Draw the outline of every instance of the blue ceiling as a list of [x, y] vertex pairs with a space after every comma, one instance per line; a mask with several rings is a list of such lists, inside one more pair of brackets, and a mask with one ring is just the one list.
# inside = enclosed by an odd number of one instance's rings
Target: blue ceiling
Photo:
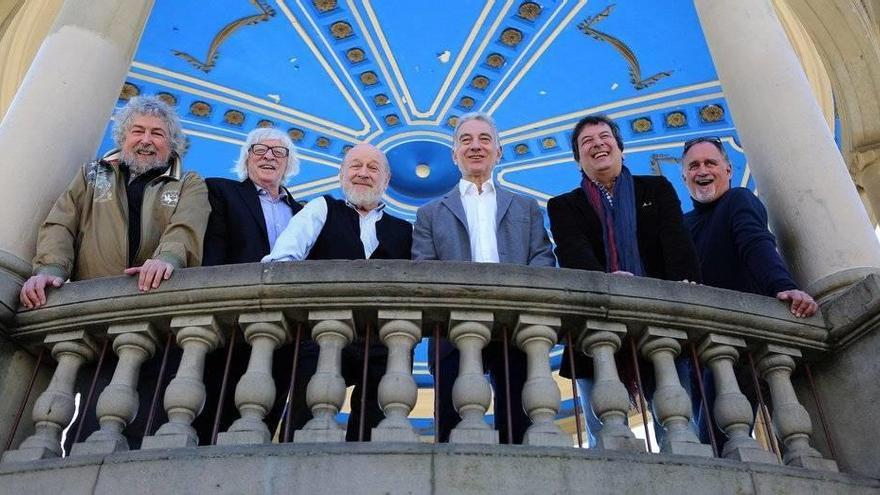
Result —
[[450, 189], [460, 177], [450, 158], [451, 121], [470, 110], [491, 112], [502, 135], [504, 158], [495, 171], [498, 183], [536, 198], [543, 206], [549, 197], [574, 188], [579, 178], [568, 144], [573, 123], [586, 114], [604, 112], [617, 119], [624, 132], [627, 165], [637, 174], [664, 174], [676, 185], [685, 209], [691, 209], [676, 162], [684, 141], [698, 135], [724, 135], [735, 167], [734, 183], [753, 185], [692, 2], [683, 0], [632, 0], [615, 4], [600, 0], [484, 0], [277, 0], [156, 0], [118, 105], [134, 94], [160, 94], [178, 107], [189, 142], [184, 165], [206, 176], [233, 176], [230, 169], [247, 132], [257, 126], [273, 125], [291, 133], [304, 166], [289, 185], [299, 201], [323, 194], [341, 195], [335, 178], [346, 148], [360, 141], [372, 142], [388, 154], [394, 174], [386, 199], [393, 214], [412, 220], [418, 206]]

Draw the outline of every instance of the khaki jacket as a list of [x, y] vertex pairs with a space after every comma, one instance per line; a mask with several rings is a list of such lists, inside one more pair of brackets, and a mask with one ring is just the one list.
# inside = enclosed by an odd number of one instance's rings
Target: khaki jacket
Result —
[[[34, 274], [48, 274], [72, 280], [121, 275], [128, 266], [128, 209], [124, 175], [119, 170], [119, 152], [114, 149], [101, 160], [84, 165], [63, 194], [59, 197], [39, 230], [36, 253], [33, 262]], [[133, 266], [140, 266], [148, 259], [162, 259], [177, 268], [201, 265], [203, 238], [210, 210], [205, 182], [195, 173], [189, 172], [181, 177], [180, 159], [174, 154], [173, 163], [165, 173], [149, 182], [145, 187], [142, 211], [140, 244]]]

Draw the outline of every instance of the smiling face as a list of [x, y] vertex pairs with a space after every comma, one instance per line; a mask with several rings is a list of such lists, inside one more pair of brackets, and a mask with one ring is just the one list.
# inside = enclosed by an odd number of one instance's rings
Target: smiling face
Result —
[[622, 166], [622, 152], [609, 126], [602, 122], [594, 125], [587, 125], [582, 128], [577, 138], [577, 143], [579, 154], [579, 164], [584, 173], [592, 179], [603, 183], [616, 177], [620, 174]]
[[491, 176], [493, 167], [499, 162], [501, 154], [500, 146], [496, 139], [491, 125], [484, 121], [475, 119], [464, 122], [458, 129], [453, 149], [453, 160], [459, 168], [464, 179], [479, 184], [487, 181]]
[[[277, 193], [287, 168], [289, 156], [283, 157], [276, 157], [272, 150], [267, 150], [263, 155], [258, 155], [252, 150], [249, 151], [246, 163], [247, 167], [247, 174], [251, 181], [272, 193]], [[254, 145], [263, 145], [270, 148], [275, 147], [286, 147], [283, 141], [275, 139], [264, 139]]]
[[365, 144], [360, 144], [353, 147], [345, 156], [339, 175], [343, 191], [347, 200], [362, 210], [370, 210], [377, 207], [389, 183], [390, 175], [385, 158], [381, 151], [371, 145]]
[[715, 145], [709, 142], [701, 142], [692, 146], [683, 157], [683, 176], [691, 196], [700, 203], [710, 203], [716, 200], [729, 190], [732, 173], [730, 165]]
[[122, 160], [133, 172], [142, 173], [151, 169], [165, 166], [169, 159], [171, 151], [171, 145], [166, 124], [162, 118], [149, 115], [137, 115], [132, 120], [131, 125], [125, 134], [125, 138], [122, 145]]

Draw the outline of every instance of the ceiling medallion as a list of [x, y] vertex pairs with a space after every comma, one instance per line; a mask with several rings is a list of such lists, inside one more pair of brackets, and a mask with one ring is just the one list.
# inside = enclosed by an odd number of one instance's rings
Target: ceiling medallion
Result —
[[211, 114], [212, 109], [211, 105], [203, 101], [196, 101], [190, 105], [189, 109], [191, 114], [195, 116], [201, 117], [205, 117]]
[[447, 125], [450, 127], [455, 128], [458, 122], [458, 117], [456, 116], [452, 116], [447, 119]]
[[351, 63], [358, 63], [363, 61], [365, 57], [365, 52], [360, 48], [352, 48], [347, 51], [346, 55], [348, 59]]
[[340, 40], [347, 38], [353, 35], [353, 30], [350, 24], [343, 21], [339, 21], [332, 24], [330, 28], [331, 33], [335, 39]]
[[515, 47], [523, 40], [523, 36], [522, 32], [514, 28], [507, 28], [502, 32], [501, 37], [501, 42], [506, 45], [510, 47]]
[[370, 86], [375, 84], [378, 82], [378, 78], [374, 72], [370, 71], [366, 71], [361, 73], [359, 77], [361, 82], [366, 86]]
[[527, 1], [521, 4], [518, 10], [518, 16], [529, 21], [533, 21], [540, 15], [542, 10], [540, 5], [534, 2]]
[[725, 110], [719, 105], [715, 104], [711, 104], [705, 106], [700, 109], [699, 113], [701, 118], [703, 122], [708, 123], [713, 123], [721, 121], [725, 115]]
[[337, 0], [313, 0], [312, 2], [315, 7], [319, 12], [324, 13], [334, 10], [337, 6]]
[[140, 94], [140, 89], [135, 85], [126, 81], [121, 89], [119, 99], [126, 101]]
[[486, 77], [481, 75], [477, 75], [479, 76], [474, 77], [471, 82], [471, 86], [477, 89], [482, 90], [486, 89], [488, 87], [490, 80]]
[[168, 105], [173, 107], [177, 105], [177, 98], [173, 95], [167, 92], [161, 92], [156, 94], [157, 98], [164, 102]]
[[385, 116], [384, 120], [389, 126], [393, 126], [399, 124], [400, 120], [398, 116], [394, 114], [390, 114], [390, 115]]
[[557, 143], [556, 139], [552, 137], [544, 138], [541, 142], [543, 148], [546, 149], [552, 149], [557, 147]]
[[423, 163], [417, 165], [415, 169], [415, 173], [417, 177], [424, 179], [428, 177], [431, 172], [431, 167], [427, 164]]
[[245, 115], [243, 112], [236, 110], [228, 110], [224, 115], [224, 122], [231, 125], [239, 126], [243, 124], [245, 120]]
[[497, 53], [493, 53], [488, 55], [486, 59], [486, 64], [490, 67], [494, 69], [498, 69], [502, 67], [506, 62], [505, 58], [501, 55]]
[[384, 94], [378, 94], [374, 96], [374, 103], [378, 106], [383, 106], [389, 103], [389, 98]]
[[653, 124], [651, 120], [647, 117], [644, 117], [633, 120], [631, 124], [632, 130], [637, 133], [643, 133], [651, 131], [653, 128]]
[[529, 151], [529, 147], [525, 144], [519, 144], [515, 146], [514, 150], [517, 155], [523, 155], [528, 153]]
[[474, 99], [468, 96], [465, 96], [461, 98], [458, 105], [465, 109], [469, 109], [473, 107], [475, 103]]
[[266, 119], [262, 119], [257, 123], [257, 127], [260, 128], [270, 128], [274, 127], [274, 122], [270, 120]]
[[330, 140], [328, 138], [324, 137], [320, 137], [315, 140], [315, 145], [321, 148], [328, 148], [330, 144]]
[[683, 112], [677, 111], [676, 112], [672, 112], [666, 115], [666, 125], [671, 128], [679, 128], [687, 126], [687, 117]]
[[291, 128], [287, 132], [292, 141], [297, 142], [301, 141], [303, 139], [304, 135], [304, 131], [300, 129], [296, 128]]

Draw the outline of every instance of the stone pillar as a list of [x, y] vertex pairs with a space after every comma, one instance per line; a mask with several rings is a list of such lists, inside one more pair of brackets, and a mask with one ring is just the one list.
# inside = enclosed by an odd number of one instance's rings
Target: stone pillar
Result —
[[94, 359], [96, 346], [93, 341], [84, 330], [48, 335], [44, 341], [47, 345], [52, 344], [52, 355], [58, 363], [48, 387], [39, 397], [34, 406], [32, 417], [35, 424], [35, 432], [22, 443], [17, 450], [9, 451], [3, 454], [2, 463], [30, 461], [61, 456], [62, 451], [60, 442], [62, 430], [69, 424], [75, 411], [74, 387], [79, 368], [85, 363]]
[[494, 316], [491, 312], [477, 311], [450, 311], [450, 330], [447, 338], [456, 346], [460, 354], [459, 372], [454, 384], [452, 394], [453, 404], [462, 419], [451, 432], [449, 442], [456, 443], [496, 444], [499, 442], [498, 431], [493, 429], [486, 423], [485, 414], [489, 407], [492, 396], [491, 388], [484, 372], [481, 352], [490, 340]]
[[770, 0], [694, 0], [699, 17], [733, 118], [783, 253], [799, 284], [819, 299], [852, 284], [880, 267], [880, 248], [866, 213], [799, 61], [788, 40]]
[[820, 470], [838, 472], [837, 462], [823, 458], [819, 452], [810, 446], [810, 440], [812, 433], [812, 424], [808, 413], [798, 400], [791, 381], [791, 374], [795, 367], [794, 357], [803, 357], [798, 349], [769, 344], [764, 349], [757, 365], [759, 371], [770, 387], [773, 410], [773, 423], [784, 445], [783, 461], [788, 465]]
[[760, 447], [756, 440], [751, 437], [750, 433], [754, 419], [752, 406], [741, 391], [737, 382], [733, 366], [739, 356], [737, 348], [746, 348], [746, 342], [741, 338], [709, 334], [698, 347], [699, 357], [713, 372], [716, 396], [713, 414], [719, 428], [724, 431], [728, 438], [722, 450], [722, 457], [750, 462], [778, 463], [776, 456]]
[[864, 191], [864, 195], [873, 211], [875, 218], [880, 219], [880, 143], [875, 143], [867, 149], [857, 151], [853, 153], [853, 159], [857, 168], [859, 171], [857, 181]]
[[195, 429], [190, 425], [203, 409], [207, 397], [203, 379], [206, 354], [223, 344], [223, 336], [213, 315], [200, 315], [196, 316], [176, 316], [171, 321], [171, 331], [175, 333], [177, 344], [184, 350], [177, 373], [165, 389], [164, 406], [169, 420], [152, 436], [144, 437], [141, 449], [193, 447], [197, 446], [199, 441]]
[[345, 398], [346, 385], [341, 373], [341, 350], [352, 341], [355, 335], [352, 310], [323, 310], [309, 312], [309, 321], [314, 323], [311, 335], [320, 347], [316, 371], [307, 386], [306, 401], [314, 416], [302, 429], [295, 432], [293, 442], [298, 443], [339, 442], [345, 441], [345, 430], [336, 422], [335, 417], [342, 406]]
[[157, 339], [156, 332], [150, 322], [113, 325], [108, 330], [108, 336], [115, 335], [112, 348], [119, 358], [111, 381], [100, 394], [96, 407], [96, 414], [101, 428], [91, 434], [85, 441], [73, 445], [70, 455], [107, 454], [129, 450], [129, 446], [121, 431], [136, 417], [139, 405], [137, 387], [141, 364], [155, 353]]
[[602, 423], [602, 427], [597, 436], [597, 448], [601, 450], [619, 450], [635, 452], [646, 452], [646, 447], [643, 441], [636, 438], [628, 425], [628, 414], [630, 407], [629, 393], [619, 377], [614, 355], [621, 346], [621, 336], [626, 336], [627, 328], [623, 323], [595, 320], [587, 320], [585, 328], [579, 341], [579, 350], [592, 358], [594, 369], [594, 384], [590, 399], [591, 407], [596, 416]]
[[242, 328], [245, 339], [251, 347], [247, 369], [238, 381], [235, 392], [235, 402], [240, 414], [227, 431], [219, 434], [217, 440], [217, 445], [270, 443], [271, 434], [264, 420], [274, 402], [276, 390], [272, 373], [272, 362], [275, 349], [291, 340], [291, 334], [286, 317], [280, 312], [243, 313], [239, 318], [239, 323]]
[[371, 442], [418, 442], [418, 436], [407, 418], [414, 407], [417, 399], [418, 389], [412, 374], [412, 349], [421, 337], [421, 312], [408, 310], [379, 310], [377, 315], [380, 327], [379, 338], [388, 347], [387, 369], [378, 386], [378, 401], [386, 417], [371, 431]]
[[[572, 447], [573, 443], [571, 435], [564, 433], [555, 421], [560, 406], [561, 396], [559, 389], [551, 374], [549, 351], [556, 344], [558, 331], [561, 326], [560, 317], [526, 314], [521, 314], [518, 319], [513, 336], [515, 343], [527, 356], [527, 379], [524, 385], [522, 394], [523, 406], [532, 423], [525, 433], [523, 440], [523, 445]], [[511, 407], [518, 406], [511, 403]]]
[[675, 365], [675, 359], [681, 352], [679, 341], [687, 341], [688, 335], [683, 331], [649, 326], [640, 340], [639, 347], [642, 355], [653, 363], [656, 380], [656, 387], [653, 398], [654, 412], [666, 431], [660, 450], [664, 453], [710, 457], [715, 456], [711, 446], [700, 443], [696, 435], [689, 426], [692, 416], [692, 401], [680, 381]]

